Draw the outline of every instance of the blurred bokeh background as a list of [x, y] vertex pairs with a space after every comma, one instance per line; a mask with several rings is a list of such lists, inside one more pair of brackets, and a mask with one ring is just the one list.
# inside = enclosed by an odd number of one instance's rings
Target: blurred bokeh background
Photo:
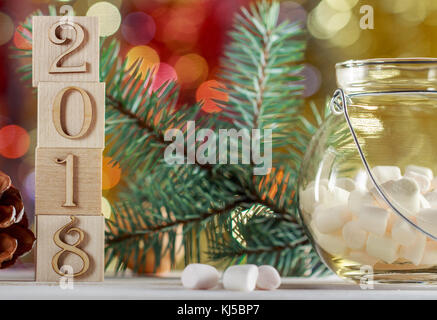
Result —
[[[47, 13], [48, 5], [55, 5], [58, 9], [67, 4], [73, 7], [76, 15], [98, 15], [101, 19], [101, 36], [119, 38], [123, 44], [120, 55], [132, 61], [142, 57], [144, 68], [152, 66], [158, 67], [156, 87], [169, 79], [175, 79], [182, 87], [181, 103], [191, 103], [203, 99], [207, 101], [202, 110], [207, 113], [219, 111], [210, 100], [220, 93], [210, 88], [220, 86], [216, 78], [219, 67], [219, 60], [227, 41], [226, 33], [231, 29], [234, 14], [241, 6], [249, 4], [250, 0], [122, 0], [100, 1], [91, 0], [63, 1], [35, 0], [0, 0], [0, 169], [11, 176], [15, 185], [21, 190], [29, 218], [33, 220], [34, 180], [34, 150], [36, 146], [36, 99], [33, 89], [21, 82], [17, 70], [23, 61], [10, 58], [10, 45], [25, 49], [32, 46], [17, 30], [19, 23], [37, 9]], [[433, 41], [437, 34], [437, 0], [295, 0], [281, 2], [281, 19], [303, 22], [307, 25], [308, 48], [306, 53], [304, 75], [306, 104], [313, 100], [321, 109], [328, 95], [336, 88], [334, 64], [346, 60], [385, 57], [437, 56], [437, 42]], [[105, 157], [103, 173], [104, 204], [106, 216], [110, 214], [109, 201], [116, 196], [117, 190], [123, 182], [123, 168], [110, 166], [110, 157]], [[374, 11], [374, 29], [360, 29], [360, 8], [364, 5], [371, 5]]]

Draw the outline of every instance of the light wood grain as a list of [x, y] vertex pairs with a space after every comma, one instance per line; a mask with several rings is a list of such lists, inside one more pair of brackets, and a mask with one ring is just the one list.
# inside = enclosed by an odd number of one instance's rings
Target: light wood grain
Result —
[[104, 148], [105, 142], [105, 83], [75, 82], [68, 83], [60, 82], [41, 82], [38, 87], [38, 139], [37, 143], [38, 147], [44, 147], [53, 148], [57, 147], [92, 148]]
[[75, 281], [103, 281], [104, 277], [104, 217], [90, 216], [69, 216], [38, 215], [36, 219], [37, 231], [37, 249], [36, 281], [43, 282], [59, 282], [65, 274], [65, 270], [69, 270], [78, 275], [73, 277]]
[[33, 16], [33, 52], [33, 86], [36, 87], [39, 82], [52, 81], [64, 81], [69, 82], [80, 81], [95, 82], [99, 81], [99, 26], [97, 17], [63, 17]]
[[[42, 214], [47, 215], [102, 215], [101, 201], [102, 191], [102, 149], [64, 148], [36, 148], [36, 155], [35, 196], [35, 213], [38, 215]], [[59, 159], [65, 159], [71, 155], [74, 157], [74, 163], [72, 168], [73, 184], [72, 188], [73, 194], [73, 202], [76, 206], [65, 206], [66, 201], [68, 204], [68, 188], [67, 182], [69, 173], [65, 164], [59, 163]]]

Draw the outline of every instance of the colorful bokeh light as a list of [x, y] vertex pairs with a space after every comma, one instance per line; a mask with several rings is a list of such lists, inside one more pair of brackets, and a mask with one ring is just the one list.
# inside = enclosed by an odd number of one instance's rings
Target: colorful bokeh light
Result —
[[108, 190], [114, 187], [120, 182], [121, 176], [122, 171], [119, 164], [113, 161], [114, 160], [110, 157], [103, 157], [102, 176], [102, 189], [104, 190]]
[[124, 39], [129, 43], [134, 46], [141, 45], [145, 45], [151, 41], [155, 35], [156, 30], [156, 26], [154, 21], [152, 17], [143, 12], [134, 12], [127, 15], [124, 19], [121, 29]]
[[[164, 83], [172, 81], [177, 81], [177, 74], [174, 68], [170, 65], [166, 63], [160, 63], [157, 71], [153, 80], [152, 89], [154, 91], [158, 90]], [[165, 90], [166, 86], [162, 89]]]
[[10, 17], [6, 14], [2, 12], [0, 12], [0, 45], [7, 44], [5, 43], [9, 42], [12, 37], [13, 36], [15, 27], [14, 28], [14, 23]]
[[139, 60], [141, 60], [141, 65], [139, 69], [144, 79], [146, 76], [148, 71], [154, 68], [157, 69], [160, 62], [160, 58], [156, 51], [152, 48], [148, 46], [136, 46], [129, 50], [127, 54], [127, 63], [126, 67], [129, 71], [130, 68], [132, 74], [134, 70], [133, 65]]
[[23, 128], [19, 126], [15, 125], [9, 125], [0, 129], [0, 155], [6, 158], [13, 159], [19, 158], [23, 156], [28, 150], [30, 145], [30, 137], [27, 131]]
[[23, 26], [18, 26], [14, 34], [13, 41], [14, 44], [17, 48], [25, 50], [31, 50], [32, 48], [32, 44], [26, 37], [32, 38], [32, 33], [28, 30], [22, 27]]
[[183, 85], [189, 87], [196, 87], [200, 83], [206, 80], [208, 76], [208, 64], [204, 58], [197, 54], [192, 53], [183, 56], [178, 59], [175, 65], [175, 69], [178, 77], [179, 82]]
[[202, 110], [209, 113], [214, 113], [219, 112], [223, 109], [214, 101], [220, 101], [227, 102], [229, 98], [227, 93], [220, 90], [227, 88], [223, 84], [215, 80], [209, 80], [202, 83], [198, 88], [196, 92], [196, 101], [203, 103]]
[[119, 29], [121, 22], [121, 15], [117, 7], [111, 3], [105, 1], [101, 1], [96, 3], [89, 8], [86, 15], [89, 16], [95, 16], [99, 18], [100, 36], [105, 37], [113, 35]]

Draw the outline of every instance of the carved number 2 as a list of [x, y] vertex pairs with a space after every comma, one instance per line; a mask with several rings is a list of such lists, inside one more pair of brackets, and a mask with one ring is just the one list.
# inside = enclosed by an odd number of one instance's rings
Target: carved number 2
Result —
[[76, 205], [74, 202], [73, 198], [74, 194], [74, 183], [73, 179], [74, 175], [74, 155], [70, 154], [69, 153], [65, 159], [55, 159], [55, 162], [59, 164], [66, 164], [66, 173], [65, 178], [66, 184], [65, 188], [66, 192], [66, 198], [65, 203], [61, 206], [66, 207], [75, 207]]
[[79, 25], [71, 21], [67, 20], [68, 21], [60, 21], [56, 23], [50, 28], [49, 33], [49, 40], [53, 43], [59, 45], [65, 44], [71, 39], [65, 38], [59, 38], [57, 32], [59, 27], [64, 26], [68, 26], [74, 29], [76, 36], [74, 42], [69, 49], [56, 58], [56, 59], [52, 64], [50, 68], [49, 73], [79, 73], [86, 72], [86, 62], [79, 66], [60, 66], [65, 59], [69, 55], [74, 51], [78, 49], [82, 43], [84, 39], [84, 32], [83, 28]]

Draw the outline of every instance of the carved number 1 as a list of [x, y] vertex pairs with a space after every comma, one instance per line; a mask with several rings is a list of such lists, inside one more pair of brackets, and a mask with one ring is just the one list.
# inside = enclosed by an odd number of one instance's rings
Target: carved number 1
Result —
[[74, 155], [70, 154], [69, 153], [65, 159], [55, 159], [55, 162], [59, 164], [66, 164], [66, 188], [65, 186], [66, 194], [66, 198], [65, 203], [61, 206], [66, 207], [75, 207], [76, 205], [74, 202], [73, 198], [74, 192], [74, 184], [73, 180], [74, 170]]

